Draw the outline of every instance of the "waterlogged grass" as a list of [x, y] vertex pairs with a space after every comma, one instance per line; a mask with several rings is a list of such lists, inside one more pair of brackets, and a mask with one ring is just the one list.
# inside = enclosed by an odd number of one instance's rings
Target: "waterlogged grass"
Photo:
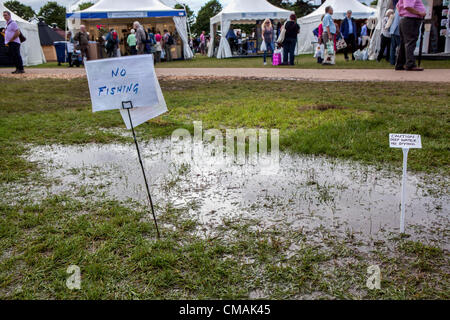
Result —
[[[346, 238], [338, 237], [328, 230], [318, 230], [319, 241], [311, 241], [311, 234], [287, 228], [255, 228], [259, 221], [223, 220], [215, 234], [205, 235], [197, 230], [197, 222], [189, 217], [196, 204], [180, 208], [170, 203], [158, 204], [157, 210], [163, 237], [157, 241], [153, 223], [145, 208], [103, 199], [90, 199], [90, 189], [81, 186], [78, 193], [34, 199], [0, 200], [0, 298], [38, 299], [148, 299], [210, 298], [230, 299], [255, 298], [294, 299], [300, 298], [449, 299], [448, 253], [430, 244], [412, 241], [407, 238], [391, 238], [382, 243], [372, 242], [369, 251], [362, 251], [350, 232]], [[193, 131], [193, 121], [203, 121], [203, 128], [260, 128], [280, 130], [282, 148], [293, 152], [354, 159], [375, 164], [401, 166], [401, 151], [388, 148], [388, 133], [414, 133], [422, 135], [424, 149], [412, 151], [409, 161], [410, 170], [448, 173], [450, 84], [378, 83], [320, 83], [245, 80], [241, 81], [161, 81], [170, 112], [139, 127], [138, 134], [140, 140], [168, 136], [176, 129], [183, 128]], [[0, 190], [7, 190], [9, 183], [33, 181], [44, 185], [39, 169], [22, 158], [29, 145], [71, 144], [131, 142], [131, 138], [115, 133], [115, 128], [124, 128], [118, 110], [92, 114], [86, 80], [81, 79], [66, 81], [46, 79], [24, 81], [0, 78], [1, 95], [0, 112]], [[81, 268], [82, 289], [71, 291], [66, 287], [67, 269], [72, 264]], [[382, 273], [381, 290], [369, 290], [366, 286], [369, 265], [379, 265]], [[160, 187], [169, 191], [177, 181], [173, 180]], [[329, 196], [324, 189], [321, 195], [326, 203]]]
[[[152, 137], [169, 136], [176, 128], [186, 128], [192, 131], [194, 121], [203, 121], [203, 129], [214, 128], [260, 128], [280, 130], [282, 148], [293, 152], [354, 159], [380, 165], [390, 164], [401, 167], [402, 152], [389, 148], [388, 133], [409, 133], [422, 135], [423, 149], [413, 151], [408, 162], [410, 170], [420, 171], [449, 172], [449, 113], [450, 84], [380, 83], [327, 83], [284, 81], [162, 81], [162, 86], [169, 108], [168, 113], [139, 127], [139, 137], [144, 140]], [[12, 181], [24, 176], [31, 171], [31, 165], [21, 158], [27, 144], [73, 144], [122, 142], [130, 139], [99, 128], [123, 128], [123, 122], [117, 110], [92, 114], [86, 80], [80, 79], [67, 81], [46, 79], [24, 81], [13, 79], [0, 79], [2, 99], [0, 106], [0, 142], [1, 146], [0, 181]]]
[[[372, 253], [364, 254], [355, 249], [352, 238], [337, 239], [323, 229], [321, 244], [308, 242], [306, 235], [299, 231], [287, 231], [283, 228], [254, 230], [255, 221], [223, 221], [219, 235], [211, 237], [198, 237], [192, 232], [197, 222], [186, 218], [186, 209], [176, 209], [169, 204], [158, 209], [161, 226], [170, 224], [170, 228], [162, 227], [163, 238], [158, 240], [151, 220], [142, 209], [131, 210], [114, 201], [80, 202], [65, 195], [45, 199], [39, 204], [22, 203], [16, 206], [1, 205], [0, 244], [2, 251], [0, 258], [0, 297], [11, 299], [222, 299], [268, 298], [276, 299], [327, 298], [352, 299], [356, 298], [399, 299], [449, 299], [448, 275], [445, 271], [448, 262], [440, 249], [407, 240], [393, 239], [390, 250], [380, 247]], [[369, 290], [366, 285], [367, 267], [372, 264], [379, 264], [382, 274], [381, 290]], [[81, 290], [71, 290], [66, 287], [67, 267], [75, 264], [81, 269]]]
[[[168, 63], [164, 62], [156, 65], [157, 68], [282, 68], [279, 66], [272, 66], [270, 57], [267, 65], [263, 66], [263, 57], [240, 58], [222, 59], [210, 58], [199, 55], [196, 55], [195, 59], [185, 61], [181, 60], [173, 61]], [[391, 69], [394, 67], [384, 60], [380, 62], [374, 61], [354, 61], [346, 62], [343, 54], [338, 54], [336, 58], [336, 64], [332, 66], [323, 66], [317, 63], [317, 60], [311, 55], [300, 55], [296, 57], [295, 65], [288, 68], [311, 69], [321, 68], [328, 69]], [[446, 69], [450, 68], [450, 60], [435, 61], [431, 60], [423, 60], [421, 66], [428, 69]], [[67, 68], [67, 64], [60, 66], [55, 62], [35, 66], [32, 68]]]

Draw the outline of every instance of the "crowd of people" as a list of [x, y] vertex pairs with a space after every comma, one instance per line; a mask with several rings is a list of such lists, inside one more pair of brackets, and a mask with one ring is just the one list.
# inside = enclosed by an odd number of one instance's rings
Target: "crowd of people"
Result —
[[[388, 9], [381, 22], [380, 48], [376, 58], [378, 62], [384, 58], [395, 66], [395, 70], [422, 71], [416, 64], [415, 51], [420, 31], [420, 27], [426, 14], [426, 10], [421, 0], [393, 0], [392, 8]], [[349, 54], [356, 61], [355, 54], [358, 50], [367, 53], [371, 37], [366, 19], [359, 25], [352, 16], [352, 11], [348, 10], [344, 19], [338, 24], [333, 18], [333, 8], [328, 5], [318, 27], [313, 31], [318, 40], [317, 49], [314, 56], [318, 58], [318, 63], [326, 65], [334, 64], [336, 52], [342, 50], [346, 61], [350, 61]], [[295, 14], [282, 26], [280, 35], [274, 40], [274, 30], [269, 19], [265, 20], [261, 28], [262, 39], [263, 63], [267, 64], [267, 53], [274, 53], [274, 44], [283, 51], [283, 65], [294, 65], [294, 58], [300, 26], [297, 24]]]
[[[175, 42], [172, 34], [167, 29], [162, 33], [154, 28], [147, 27], [147, 29], [136, 20], [125, 41], [127, 53], [129, 55], [153, 54], [155, 63], [159, 63], [163, 59], [166, 61], [172, 61], [172, 54], [171, 49]], [[73, 67], [73, 61], [77, 61], [75, 55], [79, 52], [81, 56], [81, 60], [85, 61], [89, 60], [89, 36], [84, 25], [81, 25], [78, 32], [73, 37], [70, 31], [67, 35], [68, 47], [68, 53], [69, 67]], [[111, 28], [108, 33], [101, 37], [99, 43], [101, 47], [101, 53], [106, 55], [107, 58], [121, 57], [120, 42], [119, 33], [113, 28]]]
[[[385, 57], [397, 70], [420, 71], [424, 70], [416, 65], [415, 52], [421, 25], [427, 13], [422, 0], [393, 0], [393, 7], [386, 11], [381, 23], [380, 49], [376, 60], [380, 61]], [[327, 6], [320, 24], [314, 31], [318, 39], [318, 45], [315, 55], [322, 64], [335, 64], [335, 54], [339, 49], [343, 50], [345, 59], [349, 61], [349, 53], [355, 61], [355, 52], [366, 48], [370, 42], [370, 36], [366, 20], [359, 27], [352, 15], [352, 11], [348, 10], [345, 18], [339, 24], [333, 20], [333, 7]], [[293, 65], [300, 27], [297, 22], [297, 17], [293, 13], [289, 20], [275, 29], [270, 19], [266, 19], [261, 27], [263, 62], [266, 66], [268, 54], [279, 54], [283, 56], [282, 65]], [[146, 29], [136, 20], [126, 40], [129, 55], [148, 54], [154, 54], [155, 63], [172, 60], [171, 48], [175, 44], [173, 36], [167, 29], [162, 33], [150, 27]], [[23, 63], [20, 53], [21, 42], [25, 40], [16, 22], [11, 19], [11, 13], [7, 11], [2, 13], [7, 25], [4, 31], [4, 41], [16, 69], [13, 73], [24, 73]], [[69, 32], [68, 39], [69, 66], [72, 66], [78, 52], [82, 61], [89, 60], [89, 36], [83, 24], [74, 36]], [[112, 28], [102, 39], [100, 44], [108, 57], [120, 57], [120, 41], [118, 32]], [[194, 51], [206, 55], [209, 39], [204, 30], [197, 39], [190, 39], [190, 46]]]

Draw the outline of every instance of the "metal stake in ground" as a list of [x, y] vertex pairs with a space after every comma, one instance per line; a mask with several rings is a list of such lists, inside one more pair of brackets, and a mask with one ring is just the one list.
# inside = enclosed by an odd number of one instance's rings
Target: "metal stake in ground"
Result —
[[125, 101], [127, 102], [122, 102], [122, 107], [127, 110], [128, 115], [133, 136], [139, 160], [141, 166], [144, 179], [147, 192], [148, 196], [155, 225], [157, 232], [158, 239], [160, 238], [160, 234], [154, 209], [152, 198], [150, 192], [148, 183], [146, 175], [141, 156], [139, 147], [133, 125], [131, 116], [130, 111], [133, 107], [133, 105], [131, 101]]
[[421, 137], [420, 135], [404, 134], [389, 134], [390, 148], [401, 148], [403, 152], [403, 169], [402, 182], [401, 205], [400, 228], [400, 233], [405, 233], [405, 221], [406, 201], [406, 197], [407, 189], [406, 191], [407, 175], [407, 168], [408, 154], [410, 149], [422, 149]]
[[403, 148], [403, 166], [402, 183], [401, 204], [401, 208], [400, 229], [400, 233], [405, 233], [405, 215], [406, 197], [406, 193], [407, 173], [407, 164], [409, 148]]

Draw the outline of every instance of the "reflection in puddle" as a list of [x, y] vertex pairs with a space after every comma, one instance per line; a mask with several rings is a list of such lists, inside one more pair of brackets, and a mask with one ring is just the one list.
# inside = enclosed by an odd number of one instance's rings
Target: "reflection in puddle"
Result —
[[[262, 174], [257, 166], [239, 165], [216, 166], [211, 162], [204, 164], [188, 164], [172, 160], [170, 154], [170, 140], [154, 140], [148, 144], [140, 144], [155, 203], [170, 203], [176, 207], [196, 203], [189, 211], [205, 228], [213, 228], [223, 223], [223, 219], [257, 219], [264, 228], [273, 225], [285, 225], [293, 228], [312, 231], [321, 226], [345, 232], [359, 233], [376, 237], [379, 232], [399, 232], [401, 171], [395, 173], [349, 161], [332, 160], [321, 157], [307, 157], [281, 153], [279, 173], [271, 175]], [[123, 201], [131, 198], [146, 205], [146, 195], [134, 145], [112, 145], [105, 145], [32, 147], [27, 160], [38, 162], [43, 168], [46, 175], [52, 179], [57, 178], [60, 182], [52, 185], [45, 191], [51, 194], [66, 191], [76, 192], [83, 186], [95, 189], [98, 196], [104, 196]], [[414, 236], [419, 233], [429, 239], [439, 241], [440, 246], [447, 247], [449, 198], [446, 189], [448, 182], [445, 177], [437, 184], [419, 175], [409, 174], [408, 181], [407, 218], [407, 232]]]

